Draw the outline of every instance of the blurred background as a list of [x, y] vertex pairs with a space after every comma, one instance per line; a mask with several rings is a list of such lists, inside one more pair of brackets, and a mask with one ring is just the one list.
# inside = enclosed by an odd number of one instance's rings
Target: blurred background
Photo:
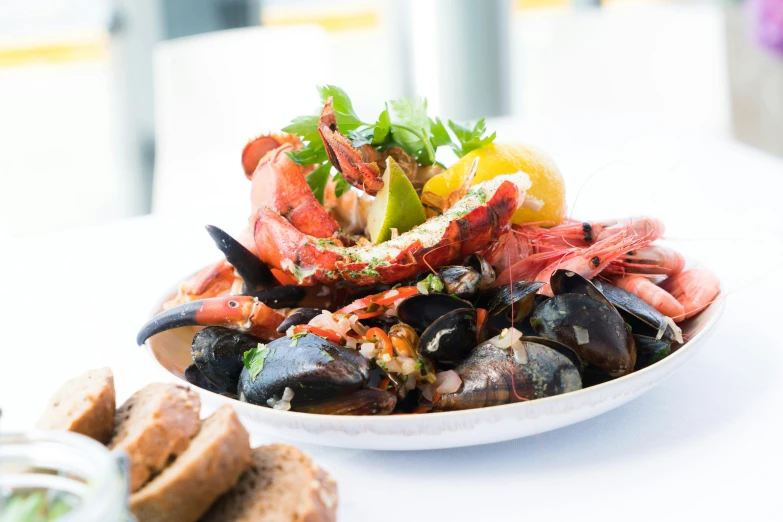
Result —
[[702, 136], [729, 137], [783, 158], [783, 0], [727, 1], [523, 0], [0, 0], [0, 238], [44, 233], [136, 215], [195, 212], [231, 202], [236, 190], [246, 190], [239, 166], [240, 149], [251, 136], [279, 128], [294, 117], [317, 109], [316, 84], [335, 83], [349, 92], [360, 115], [374, 116], [384, 101], [403, 96], [426, 95], [432, 114], [466, 120], [496, 116], [497, 122], [522, 121], [533, 127], [579, 118], [581, 122], [646, 122]]

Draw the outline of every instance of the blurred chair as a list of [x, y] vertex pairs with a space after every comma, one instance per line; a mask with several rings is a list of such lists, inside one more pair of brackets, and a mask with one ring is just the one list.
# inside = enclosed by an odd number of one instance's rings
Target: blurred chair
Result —
[[248, 140], [263, 132], [278, 130], [296, 116], [318, 110], [318, 96], [315, 86], [330, 81], [330, 57], [318, 51], [325, 46], [325, 33], [318, 27], [301, 26], [281, 28], [252, 28], [231, 30], [160, 42], [155, 53], [155, 96], [156, 162], [153, 186], [153, 213], [160, 214], [204, 213], [217, 210], [228, 212], [242, 223], [249, 213], [249, 184], [242, 171], [240, 160], [242, 149]]
[[644, 119], [699, 132], [727, 135], [731, 127], [723, 11], [716, 2], [685, 5], [611, 6], [600, 9], [518, 11], [512, 19], [511, 42], [511, 87], [513, 112], [534, 121], [546, 118], [600, 117], [612, 114]]

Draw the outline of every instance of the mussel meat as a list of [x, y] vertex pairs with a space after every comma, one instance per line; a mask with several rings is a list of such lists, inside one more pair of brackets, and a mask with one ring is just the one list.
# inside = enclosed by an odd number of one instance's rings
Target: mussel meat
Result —
[[624, 320], [614, 308], [600, 300], [581, 294], [566, 293], [557, 295], [538, 306], [531, 316], [530, 323], [539, 335], [552, 339], [571, 347], [585, 363], [613, 377], [618, 377], [633, 371], [636, 361], [636, 350], [634, 342]]
[[262, 350], [263, 354], [259, 372], [255, 376], [245, 367], [239, 376], [238, 394], [241, 401], [267, 406], [270, 399], [281, 398], [286, 388], [293, 390], [294, 396], [290, 401], [292, 409], [296, 410], [301, 405], [320, 402], [364, 388], [369, 378], [369, 361], [357, 351], [345, 348], [313, 334], [307, 334], [295, 339], [284, 337], [268, 343]]
[[461, 308], [450, 312], [436, 319], [421, 335], [419, 346], [419, 352], [425, 357], [438, 362], [458, 362], [465, 358], [476, 345], [476, 310], [471, 308]]
[[488, 261], [483, 256], [476, 254], [472, 254], [466, 259], [464, 264], [472, 268], [481, 275], [479, 286], [480, 290], [485, 290], [491, 287], [497, 277], [495, 271]]
[[490, 342], [482, 343], [471, 352], [470, 356], [457, 366], [455, 370], [462, 380], [462, 385], [457, 392], [445, 394], [434, 404], [433, 411], [461, 410], [485, 407], [541, 398], [574, 391], [582, 387], [580, 375], [577, 369], [565, 356], [543, 345], [534, 342], [522, 341], [521, 346], [510, 349], [499, 348]]
[[207, 327], [196, 334], [191, 345], [191, 354], [196, 366], [204, 376], [220, 390], [232, 394], [236, 393], [239, 376], [243, 368], [243, 354], [261, 343], [260, 339], [231, 329], [220, 327]]
[[449, 266], [438, 269], [438, 276], [444, 284], [444, 293], [456, 295], [461, 298], [470, 298], [479, 290], [481, 282], [481, 274], [472, 268], [464, 266]]

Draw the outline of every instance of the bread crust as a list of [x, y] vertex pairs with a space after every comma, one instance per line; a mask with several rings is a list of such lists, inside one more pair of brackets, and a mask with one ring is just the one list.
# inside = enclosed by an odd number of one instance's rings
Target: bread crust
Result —
[[147, 482], [149, 478], [163, 469], [171, 458], [184, 452], [200, 428], [200, 399], [198, 395], [186, 387], [165, 383], [155, 383], [144, 387], [133, 395], [116, 411], [114, 435], [109, 445], [110, 449], [122, 450], [128, 453], [130, 464], [130, 491], [135, 492]]
[[196, 522], [215, 500], [237, 483], [241, 474], [251, 465], [251, 452], [248, 433], [230, 406], [225, 405], [205, 420], [199, 433], [192, 441], [189, 447], [170, 465], [135, 494], [131, 495], [130, 509], [140, 522]]
[[110, 368], [101, 368], [88, 371], [64, 383], [53, 396], [36, 426], [41, 429], [64, 430], [86, 435], [106, 445], [113, 433], [116, 398], [113, 375]]

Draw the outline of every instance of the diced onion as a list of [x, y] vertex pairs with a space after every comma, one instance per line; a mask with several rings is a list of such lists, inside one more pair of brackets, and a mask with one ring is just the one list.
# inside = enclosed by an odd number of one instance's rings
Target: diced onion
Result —
[[[386, 362], [386, 368], [387, 372], [397, 373], [401, 373], [402, 369], [400, 363], [395, 359], [390, 359], [390, 360]], [[385, 354], [384, 358], [388, 357]]]
[[455, 370], [447, 370], [447, 371], [436, 373], [436, 381], [433, 386], [434, 386], [437, 393], [444, 394], [456, 392], [460, 387], [462, 383], [461, 379]]
[[588, 344], [590, 340], [588, 330], [579, 326], [575, 325], [574, 324], [573, 328], [577, 344], [581, 346], [581, 345]]
[[419, 292], [424, 295], [429, 295], [429, 291], [428, 284], [423, 281], [419, 281], [416, 286]]
[[409, 375], [415, 373], [417, 370], [417, 366], [418, 362], [414, 359], [409, 357], [398, 357], [398, 360], [401, 364], [401, 373], [404, 375]]
[[281, 399], [270, 398], [266, 403], [275, 410], [289, 411], [291, 407], [290, 401], [295, 397], [295, 393], [290, 387], [286, 387], [284, 391]]
[[500, 334], [488, 340], [488, 342], [501, 349], [508, 349], [517, 341], [522, 337], [522, 332], [514, 328], [503, 329]]
[[376, 354], [375, 343], [366, 342], [361, 344], [360, 351], [361, 354], [368, 359], [374, 358]]
[[524, 365], [528, 364], [528, 354], [524, 344], [520, 341], [516, 341], [512, 346], [513, 354], [515, 362], [520, 365]]

